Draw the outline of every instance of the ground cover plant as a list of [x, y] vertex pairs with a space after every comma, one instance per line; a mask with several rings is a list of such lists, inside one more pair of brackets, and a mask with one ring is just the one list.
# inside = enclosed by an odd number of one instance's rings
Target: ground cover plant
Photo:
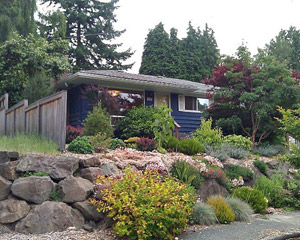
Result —
[[275, 156], [279, 154], [284, 154], [285, 152], [286, 151], [284, 146], [282, 145], [267, 145], [263, 146], [259, 146], [253, 149], [252, 148], [252, 153], [257, 154], [261, 156], [263, 156], [270, 157]]
[[211, 205], [204, 203], [196, 203], [193, 207], [193, 213], [190, 218], [190, 222], [193, 224], [206, 225], [212, 225], [216, 223], [217, 223], [218, 220], [214, 209]]
[[109, 217], [114, 219], [113, 229], [117, 235], [131, 239], [173, 239], [174, 235], [181, 233], [188, 223], [188, 218], [192, 211], [193, 203], [195, 199], [195, 194], [193, 188], [180, 183], [180, 182], [169, 176], [165, 176], [163, 182], [161, 174], [154, 170], [148, 170], [143, 173], [127, 168], [122, 178], [108, 177], [101, 176], [97, 179], [97, 183], [103, 186], [109, 186], [97, 191], [103, 196], [101, 200], [91, 199], [91, 203], [95, 205], [100, 212], [107, 212]]
[[89, 137], [85, 136], [81, 137], [79, 136], [69, 144], [67, 150], [74, 153], [85, 154], [90, 154], [94, 152], [94, 148], [91, 144], [89, 140]]
[[43, 137], [34, 135], [18, 134], [19, 135], [11, 136], [0, 136], [0, 151], [16, 151], [20, 153], [20, 154], [33, 153], [40, 153], [45, 154], [56, 155], [60, 153], [58, 150], [58, 146], [54, 142], [47, 140]]
[[257, 160], [256, 159], [253, 163], [254, 166], [262, 173], [266, 175], [267, 173], [267, 164], [263, 161]]
[[116, 138], [112, 138], [114, 139], [111, 139], [110, 144], [110, 149], [114, 150], [118, 148], [125, 148], [126, 146], [124, 142], [120, 139]]
[[235, 221], [250, 221], [251, 218], [253, 213], [253, 209], [250, 206], [250, 205], [243, 201], [237, 198], [231, 197], [230, 197], [226, 199], [226, 200], [229, 206], [233, 209], [235, 216]]
[[242, 167], [238, 165], [229, 165], [229, 166], [225, 172], [227, 177], [232, 180], [235, 179], [239, 179], [240, 176], [242, 176], [244, 181], [248, 181], [252, 180], [254, 175], [253, 171], [252, 171], [248, 168]]
[[235, 218], [235, 215], [233, 210], [228, 204], [225, 199], [221, 196], [212, 196], [208, 198], [207, 203], [211, 205], [214, 209], [219, 223], [221, 223], [225, 224], [233, 222]]

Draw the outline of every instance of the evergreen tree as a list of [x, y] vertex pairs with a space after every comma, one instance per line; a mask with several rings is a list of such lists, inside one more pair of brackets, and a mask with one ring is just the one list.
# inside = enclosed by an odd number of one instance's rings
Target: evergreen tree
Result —
[[13, 32], [16, 32], [22, 36], [27, 37], [31, 33], [36, 33], [36, 25], [34, 19], [34, 14], [36, 10], [36, 0], [1, 0], [0, 3], [0, 44], [11, 38]]
[[115, 44], [111, 42], [121, 35], [126, 30], [119, 31], [114, 29], [113, 24], [117, 21], [114, 13], [118, 0], [112, 0], [109, 2], [103, 2], [96, 0], [43, 0], [44, 3], [48, 2], [51, 4], [59, 4], [65, 15], [67, 20], [67, 30], [66, 37], [70, 39], [71, 47], [70, 58], [75, 66], [75, 70], [84, 69], [117, 69], [121, 70], [130, 68], [133, 64], [122, 64], [126, 60], [132, 55], [131, 48], [123, 52], [118, 52], [117, 48], [123, 44]]

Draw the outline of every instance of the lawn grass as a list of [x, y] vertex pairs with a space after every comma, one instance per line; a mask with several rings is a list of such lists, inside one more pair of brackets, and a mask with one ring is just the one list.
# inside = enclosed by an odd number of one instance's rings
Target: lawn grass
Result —
[[45, 138], [38, 136], [34, 135], [18, 134], [20, 135], [10, 136], [0, 136], [0, 151], [16, 151], [20, 153], [20, 154], [33, 153], [40, 153], [45, 154], [56, 155], [60, 153], [58, 149], [58, 146], [52, 141], [46, 140]]

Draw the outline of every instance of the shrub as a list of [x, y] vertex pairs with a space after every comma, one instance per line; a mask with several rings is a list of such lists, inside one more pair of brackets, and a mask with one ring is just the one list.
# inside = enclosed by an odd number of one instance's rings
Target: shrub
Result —
[[202, 144], [205, 145], [210, 145], [214, 147], [220, 146], [222, 144], [223, 140], [223, 134], [220, 128], [212, 128], [212, 119], [207, 120], [203, 119], [201, 121], [200, 129], [199, 127], [192, 135]]
[[124, 143], [129, 144], [133, 143], [134, 144], [141, 138], [139, 137], [131, 137], [126, 140], [124, 140]]
[[231, 197], [226, 199], [227, 203], [230, 205], [233, 210], [235, 214], [235, 221], [249, 221], [251, 220], [251, 216], [253, 213], [253, 209], [245, 202], [237, 198]]
[[69, 144], [67, 150], [74, 153], [85, 154], [89, 154], [93, 153], [94, 149], [92, 145], [90, 144], [89, 139], [88, 137], [84, 136], [82, 137], [78, 137]]
[[110, 143], [110, 147], [113, 151], [114, 150], [118, 148], [125, 148], [126, 146], [124, 142], [120, 139], [116, 138], [112, 138], [114, 139], [111, 139]]
[[216, 223], [217, 221], [217, 217], [214, 209], [211, 205], [203, 203], [196, 203], [193, 208], [193, 213], [191, 216], [191, 223], [195, 224], [206, 225], [212, 225]]
[[213, 146], [206, 145], [205, 148], [205, 152], [209, 155], [218, 159], [223, 162], [225, 162], [229, 157], [227, 151], [227, 147], [225, 147], [225, 145], [220, 146], [222, 147], [217, 148], [211, 147]]
[[284, 208], [290, 210], [300, 209], [300, 181], [298, 180], [286, 180], [284, 184], [284, 187], [287, 191], [284, 198]]
[[174, 162], [171, 167], [170, 172], [173, 177], [175, 177], [184, 183], [189, 184], [195, 188], [195, 189], [199, 189], [203, 181], [203, 179], [200, 173], [199, 169], [184, 161], [178, 160]]
[[84, 135], [89, 136], [93, 136], [99, 133], [106, 135], [108, 137], [112, 136], [113, 130], [113, 129], [110, 123], [110, 119], [108, 114], [106, 110], [101, 107], [101, 102], [99, 102], [97, 106], [93, 107], [93, 108], [92, 112], [89, 112], [86, 119], [83, 122], [84, 129], [83, 130]]
[[275, 156], [279, 154], [284, 154], [285, 152], [286, 151], [284, 146], [282, 145], [269, 145], [265, 146], [259, 146], [253, 149], [252, 152], [261, 156], [267, 156], [265, 157]]
[[69, 124], [66, 128], [66, 143], [69, 143], [79, 136], [83, 135], [82, 134], [82, 128], [76, 128], [70, 125]]
[[285, 192], [284, 194], [283, 184], [284, 184], [283, 180], [281, 176], [277, 175], [278, 176], [273, 176], [272, 179], [268, 179], [267, 177], [263, 176], [261, 176], [257, 178], [257, 182], [255, 186], [256, 189], [261, 191], [265, 196], [268, 200], [270, 206], [275, 207], [283, 207]]
[[235, 147], [242, 148], [249, 151], [251, 150], [252, 143], [250, 139], [241, 135], [228, 135], [224, 137], [224, 142], [231, 146]]
[[227, 145], [223, 147], [227, 150], [225, 150], [230, 157], [236, 159], [243, 159], [249, 156], [249, 151], [245, 150], [246, 149], [236, 147], [232, 147]]
[[103, 197], [100, 201], [93, 199], [91, 201], [97, 208], [98, 212], [108, 212], [108, 216], [115, 220], [113, 227], [115, 233], [122, 237], [126, 236], [130, 239], [173, 239], [174, 235], [181, 233], [188, 223], [188, 217], [192, 212], [192, 208], [195, 198], [195, 194], [193, 189], [182, 184], [169, 176], [164, 177], [164, 181], [161, 181], [161, 175], [156, 171], [148, 170], [143, 173], [130, 169], [126, 169], [122, 179], [111, 177], [98, 176], [97, 183], [105, 186], [110, 186], [99, 191]]
[[267, 173], [267, 164], [263, 161], [257, 160], [253, 162], [253, 165], [262, 173], [266, 175]]
[[178, 151], [180, 152], [189, 155], [196, 155], [198, 153], [202, 153], [204, 151], [204, 147], [197, 141], [193, 139], [184, 139], [180, 141], [179, 140]]
[[219, 222], [225, 224], [230, 223], [234, 221], [235, 215], [232, 208], [229, 206], [224, 198], [220, 196], [213, 196], [208, 198], [207, 203], [211, 205], [214, 209], [216, 213], [217, 218]]
[[99, 133], [95, 134], [97, 135], [91, 136], [89, 137], [89, 141], [90, 143], [93, 147], [96, 153], [97, 152], [102, 152], [106, 150], [109, 147], [110, 143], [111, 140], [104, 134], [99, 132]]
[[123, 139], [127, 139], [133, 136], [154, 138], [153, 125], [155, 119], [154, 115], [160, 111], [156, 108], [154, 107], [146, 107], [142, 106], [137, 108], [133, 107], [126, 115], [126, 116], [119, 121], [116, 127], [115, 135], [119, 138]]
[[249, 204], [256, 213], [264, 213], [266, 210], [268, 205], [268, 201], [267, 199], [262, 192], [256, 189], [253, 189], [249, 187], [241, 187], [235, 189], [232, 195], [244, 201]]
[[155, 149], [156, 145], [155, 141], [154, 139], [150, 139], [146, 137], [140, 137], [142, 138], [138, 139], [136, 143], [138, 150], [143, 151], [153, 151]]
[[295, 166], [295, 167], [300, 168], [300, 150], [295, 144], [291, 143], [290, 146], [290, 153], [283, 156], [283, 160], [288, 162]]
[[243, 167], [242, 167], [238, 165], [229, 165], [228, 169], [225, 171], [228, 178], [232, 180], [235, 179], [239, 179], [240, 176], [242, 176], [244, 181], [249, 181], [253, 179], [254, 173], [250, 169]]
[[163, 140], [163, 148], [168, 150], [171, 149], [173, 151], [177, 151], [178, 149], [179, 141], [180, 140], [173, 136], [169, 136], [167, 137], [166, 138], [164, 142]]
[[206, 172], [203, 172], [203, 176], [207, 179], [215, 179], [218, 183], [226, 188], [226, 189], [230, 191], [231, 187], [231, 185], [228, 180], [223, 170], [217, 167], [210, 166]]

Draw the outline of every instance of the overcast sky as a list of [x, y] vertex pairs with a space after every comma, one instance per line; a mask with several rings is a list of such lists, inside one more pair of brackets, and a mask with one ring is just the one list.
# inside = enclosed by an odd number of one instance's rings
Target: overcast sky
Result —
[[178, 35], [180, 38], [185, 37], [189, 21], [192, 21], [192, 25], [203, 29], [206, 22], [215, 32], [215, 36], [220, 50], [222, 54], [233, 55], [240, 44], [244, 41], [254, 55], [258, 47], [262, 47], [278, 34], [281, 29], [286, 29], [293, 25], [300, 29], [300, 0], [184, 0], [120, 0], [118, 4], [120, 8], [116, 11], [117, 19], [116, 28], [128, 30], [117, 41], [124, 43], [124, 47], [130, 47], [136, 51], [131, 60], [136, 65], [128, 72], [138, 73], [140, 65], [144, 42], [149, 30], [154, 28], [159, 22], [163, 22], [166, 31], [169, 32], [170, 28], [174, 27], [178, 29]]

